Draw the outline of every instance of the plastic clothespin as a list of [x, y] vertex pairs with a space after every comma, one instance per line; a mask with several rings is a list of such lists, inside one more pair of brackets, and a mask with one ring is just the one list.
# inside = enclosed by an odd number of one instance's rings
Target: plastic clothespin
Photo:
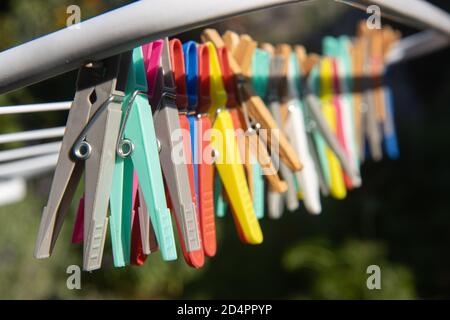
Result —
[[[124, 251], [125, 262], [128, 263], [131, 248], [132, 232], [132, 217], [131, 213], [133, 209], [133, 183], [134, 171], [136, 171], [143, 197], [141, 203], [146, 205], [155, 230], [155, 234], [164, 260], [169, 261], [177, 258], [171, 219], [164, 191], [164, 185], [160, 165], [155, 156], [158, 152], [158, 144], [153, 123], [152, 111], [148, 100], [148, 93], [155, 89], [148, 82], [155, 84], [155, 72], [150, 74], [146, 71], [150, 62], [161, 55], [161, 47], [156, 43], [142, 47], [134, 49], [133, 54], [134, 77], [129, 77], [127, 89], [127, 100], [124, 104], [123, 109], [122, 131], [117, 149], [121, 159], [117, 159], [114, 173], [117, 190], [113, 189], [111, 196], [111, 208], [112, 214], [122, 208], [122, 240]], [[146, 240], [151, 235], [142, 233], [142, 238]], [[121, 200], [121, 191], [123, 203], [112, 204]], [[141, 223], [146, 223], [147, 219], [142, 219]], [[143, 230], [149, 230], [148, 224]], [[134, 188], [134, 194], [138, 194]], [[146, 57], [142, 56], [146, 52]]]
[[199, 215], [199, 210], [197, 206], [194, 170], [191, 135], [196, 133], [191, 131], [191, 126], [187, 116], [188, 101], [186, 81], [186, 76], [184, 56], [182, 42], [178, 39], [172, 39], [169, 43], [169, 47], [172, 67], [173, 71], [173, 76], [175, 80], [176, 90], [176, 100], [177, 106], [180, 112], [179, 115], [180, 128], [182, 129], [182, 136], [184, 147], [185, 162], [188, 170], [190, 191], [191, 193], [192, 203], [196, 204], [197, 221], [201, 222]]
[[363, 89], [363, 66], [364, 62], [363, 53], [363, 41], [359, 38], [355, 38], [350, 49], [351, 58], [352, 64], [352, 100], [354, 108], [354, 114], [355, 132], [358, 151], [358, 158], [360, 163], [364, 162], [365, 153], [364, 155], [365, 147], [365, 134], [363, 118], [363, 97], [362, 93]]
[[[384, 65], [384, 71], [383, 76], [386, 81], [384, 85], [386, 114], [383, 128], [384, 138], [384, 148], [387, 156], [391, 159], [398, 159], [400, 154], [397, 138], [394, 117], [394, 102], [392, 89], [389, 80], [389, 76], [390, 70], [389, 66]], [[383, 32], [385, 56], [389, 51], [391, 47], [398, 39], [398, 35], [390, 28], [384, 28]]]
[[[332, 83], [333, 61], [331, 58], [324, 58], [321, 63], [320, 74], [320, 98], [322, 105], [322, 110], [329, 127], [336, 136], [338, 131], [338, 120], [332, 94]], [[330, 174], [330, 194], [337, 199], [343, 199], [347, 196], [347, 191], [344, 180], [343, 171], [340, 163], [332, 149], [327, 146], [326, 151], [328, 159]], [[342, 142], [342, 141], [339, 136], [338, 137], [338, 141]]]
[[[276, 135], [285, 136], [280, 130], [258, 130], [261, 126], [259, 123], [250, 117], [249, 104], [242, 82], [245, 79], [250, 79], [252, 76], [252, 63], [255, 49], [257, 44], [247, 35], [242, 35], [234, 48], [235, 58], [228, 54], [228, 64], [234, 76], [238, 101], [238, 107], [231, 113], [237, 113], [239, 117], [241, 126], [245, 133], [246, 141], [245, 145], [247, 149], [244, 154], [248, 155], [244, 161], [245, 164], [249, 161], [251, 156], [255, 157], [260, 166], [263, 171], [264, 176], [268, 182], [272, 191], [280, 193], [284, 193], [288, 188], [286, 182], [281, 179], [278, 174], [278, 167], [272, 159], [267, 150], [268, 140], [276, 139]], [[266, 109], [261, 111], [267, 119], [273, 119], [271, 114], [266, 114], [267, 109], [265, 105], [259, 107]], [[271, 151], [278, 157], [274, 160], [279, 160], [279, 149], [274, 145]], [[252, 171], [246, 170], [249, 176], [253, 175]], [[255, 99], [262, 101], [260, 97], [255, 95]], [[253, 90], [248, 83], [248, 90]], [[214, 32], [209, 34], [214, 38]], [[239, 73], [235, 73], [236, 69]], [[233, 69], [234, 63], [236, 65]], [[219, 42], [220, 39], [215, 41]]]
[[197, 209], [199, 210], [200, 200], [198, 174], [198, 149], [199, 137], [203, 137], [199, 133], [195, 114], [195, 110], [198, 104], [198, 60], [197, 45], [193, 40], [183, 44], [183, 53], [185, 65], [185, 74], [186, 92], [188, 99], [188, 113], [189, 127], [191, 142], [191, 151], [193, 168], [194, 178], [194, 186]]
[[[214, 168], [212, 164], [212, 149], [209, 155], [207, 154], [210, 149], [210, 141], [208, 134], [212, 127], [211, 121], [207, 115], [195, 113], [199, 99], [199, 71], [199, 56], [196, 42], [190, 41], [183, 45], [185, 61], [187, 87], [187, 91], [189, 99], [189, 110], [194, 113], [188, 117], [190, 126], [192, 151], [194, 162], [194, 176], [197, 205], [199, 212], [203, 248], [206, 256], [213, 257], [217, 251], [216, 228], [214, 210]], [[209, 70], [209, 52], [206, 56]], [[208, 80], [208, 90], [209, 88], [209, 78]]]
[[[328, 165], [325, 150], [325, 142], [311, 112], [307, 102], [308, 93], [313, 92], [313, 94], [317, 95], [319, 86], [318, 73], [317, 71], [314, 79], [312, 79], [312, 70], [315, 68], [317, 70], [317, 65], [321, 58], [316, 54], [313, 53], [308, 55], [305, 48], [303, 46], [297, 45], [295, 48], [295, 53], [297, 57], [299, 67], [299, 71], [301, 76], [300, 91], [301, 98], [305, 107], [304, 112], [306, 123], [311, 154], [314, 159], [314, 163], [316, 168], [316, 172], [319, 179], [320, 187], [322, 195], [329, 196], [329, 191], [327, 179], [325, 175], [324, 169], [328, 170]], [[320, 109], [318, 112], [321, 116]]]
[[[255, 199], [254, 176], [254, 165], [253, 156], [250, 150], [251, 139], [255, 137], [255, 133], [253, 129], [251, 130], [252, 134], [250, 136], [245, 121], [245, 116], [243, 113], [241, 108], [238, 108], [238, 94], [236, 90], [234, 75], [229, 64], [227, 47], [216, 48], [222, 74], [222, 78], [226, 91], [226, 95], [231, 95], [227, 100], [227, 107], [233, 121], [233, 125], [236, 132], [236, 138], [243, 163], [246, 175], [247, 183], [253, 202]], [[238, 46], [240, 41], [239, 36], [233, 32], [229, 31], [226, 33], [230, 38], [229, 46], [231, 51], [236, 52]], [[247, 73], [247, 77], [251, 78], [251, 74]], [[247, 69], [247, 72], [251, 72], [252, 71]]]
[[216, 152], [215, 165], [219, 174], [229, 199], [237, 228], [242, 240], [250, 244], [260, 244], [263, 240], [262, 232], [254, 210], [244, 171], [235, 137], [235, 131], [230, 113], [225, 109], [226, 103], [226, 93], [223, 81], [221, 69], [214, 43], [208, 42], [205, 44], [209, 47], [211, 78], [211, 106], [208, 112], [212, 120], [214, 118], [213, 126], [212, 145]]
[[304, 165], [304, 169], [296, 174], [297, 179], [305, 206], [308, 212], [312, 214], [317, 214], [321, 213], [320, 190], [319, 180], [313, 158], [310, 151], [311, 147], [308, 142], [307, 133], [306, 122], [304, 114], [304, 107], [300, 99], [299, 89], [300, 83], [300, 75], [298, 61], [295, 53], [291, 52], [289, 56], [288, 77], [288, 92], [289, 102], [288, 100], [289, 115], [286, 122], [286, 130], [292, 133], [291, 142], [299, 155], [300, 159]]
[[314, 125], [310, 124], [324, 176], [329, 187], [331, 184], [331, 165], [329, 162], [329, 157], [330, 153], [327, 150], [331, 151], [331, 155], [335, 155], [339, 160], [342, 167], [352, 180], [355, 185], [361, 184], [360, 179], [359, 171], [348, 158], [337, 138], [334, 130], [325, 116], [322, 110], [321, 102], [317, 96], [320, 95], [319, 91], [321, 79], [320, 74], [322, 61], [312, 68], [308, 81], [305, 98], [308, 113], [313, 121]]
[[[204, 254], [199, 227], [196, 205], [192, 198], [192, 193], [190, 183], [189, 173], [185, 161], [184, 143], [181, 136], [181, 141], [175, 141], [172, 136], [173, 133], [180, 132], [180, 124], [176, 102], [176, 89], [173, 74], [170, 56], [170, 48], [168, 38], [162, 42], [163, 50], [161, 61], [162, 79], [159, 83], [162, 87], [161, 94], [159, 101], [154, 113], [154, 120], [157, 137], [160, 143], [160, 160], [167, 188], [170, 198], [171, 206], [175, 215], [182, 248], [186, 262], [191, 266], [198, 268], [204, 266]], [[178, 153], [174, 152], [178, 149]], [[184, 152], [179, 153], [180, 150]]]
[[[198, 91], [199, 95], [197, 113], [200, 114], [206, 114], [211, 105], [211, 99], [210, 94], [211, 90], [210, 77], [210, 59], [208, 46], [205, 44], [198, 44], [198, 80], [199, 86]], [[223, 187], [220, 178], [213, 171], [214, 189], [214, 211], [218, 217], [224, 217], [227, 210], [227, 203], [225, 200]], [[211, 119], [207, 117], [211, 126], [212, 127]]]
[[[272, 139], [267, 139], [268, 147], [273, 147], [273, 143], [277, 147], [281, 160], [286, 163], [291, 170], [296, 171], [301, 170], [302, 166], [295, 152], [284, 134], [280, 132], [280, 131], [269, 111], [259, 96], [255, 95], [242, 70], [241, 66], [238, 64], [233, 56], [229, 53], [229, 58], [230, 66], [234, 73], [239, 87], [237, 91], [241, 91], [242, 95], [245, 99], [249, 115], [255, 122], [260, 124], [261, 128], [267, 130], [269, 135], [273, 136]], [[202, 34], [202, 39], [205, 41], [212, 41], [217, 48], [225, 47], [225, 43], [216, 30], [212, 29], [206, 29]], [[271, 134], [273, 130], [278, 134]]]
[[81, 175], [85, 168], [84, 245], [84, 255], [83, 270], [90, 271], [100, 268], [102, 259], [108, 219], [107, 215], [109, 196], [112, 184], [112, 177], [114, 166], [116, 143], [120, 128], [121, 109], [130, 60], [129, 54], [123, 54], [97, 62], [93, 62], [81, 68], [79, 72], [77, 84], [77, 92], [69, 115], [65, 133], [47, 205], [44, 209], [39, 232], [35, 249], [35, 257], [40, 258], [45, 258], [50, 256]]
[[[202, 65], [206, 64], [206, 59], [208, 59], [208, 68], [202, 68], [209, 73], [208, 78], [209, 79], [208, 86], [209, 90], [208, 97], [210, 97], [208, 109], [210, 111], [212, 106], [225, 106], [228, 102], [227, 91], [226, 93], [225, 87], [226, 83], [221, 71], [218, 60], [213, 62], [214, 58], [218, 57], [218, 53], [214, 47], [207, 43], [200, 45], [202, 52], [208, 52], [208, 54], [203, 54], [200, 59]], [[228, 208], [228, 204], [229, 198], [223, 185], [217, 167], [216, 171], [214, 187], [214, 194], [215, 210], [218, 217], [224, 217]], [[214, 119], [209, 113], [209, 117], [211, 124]], [[215, 94], [215, 98], [213, 98], [213, 93]], [[241, 240], [243, 238], [240, 233]], [[202, 90], [206, 90], [206, 86], [205, 88]], [[217, 153], [217, 150], [213, 151]], [[239, 227], [236, 229], [240, 230]]]
[[383, 155], [382, 148], [382, 133], [379, 124], [380, 113], [375, 99], [376, 93], [376, 82], [374, 82], [373, 64], [373, 54], [372, 47], [374, 46], [372, 34], [372, 31], [368, 29], [365, 23], [361, 23], [359, 29], [359, 35], [362, 42], [361, 48], [362, 54], [362, 70], [363, 74], [362, 89], [362, 104], [363, 108], [362, 117], [364, 133], [364, 137], [367, 141], [366, 149], [361, 152], [364, 157], [366, 153], [370, 154], [373, 160], [377, 161], [381, 160]]
[[[332, 62], [332, 80], [333, 104], [335, 105], [337, 118], [337, 136], [347, 155], [349, 160], [353, 162], [354, 167], [359, 169], [359, 162], [357, 159], [357, 150], [354, 129], [353, 111], [351, 101], [345, 94], [347, 90], [347, 78], [346, 67], [340, 53], [340, 44], [338, 39], [333, 37], [325, 37], [323, 41], [324, 53], [328, 56], [333, 57]], [[345, 174], [344, 177], [347, 189], [351, 189], [361, 185], [355, 185], [349, 176]]]
[[[342, 93], [342, 104], [344, 108], [346, 116], [348, 119], [349, 127], [345, 127], [344, 129], [348, 138], [348, 142], [350, 157], [354, 163], [355, 167], [359, 168], [360, 164], [358, 149], [358, 140], [354, 115], [355, 113], [355, 108], [352, 97], [353, 89], [353, 79], [352, 60], [350, 51], [351, 41], [347, 36], [341, 36], [338, 40], [339, 71], [340, 69], [339, 75]], [[358, 185], [354, 185], [354, 187], [358, 187]]]
[[[278, 163], [282, 177], [286, 182], [288, 187], [286, 194], [283, 194], [269, 190], [268, 197], [268, 210], [269, 216], [273, 219], [280, 219], [284, 211], [285, 205], [289, 211], [296, 211], [299, 207], [299, 201], [297, 195], [297, 187], [295, 181], [295, 174], [283, 163]], [[284, 122], [282, 118], [280, 107], [280, 90], [281, 81], [283, 77], [285, 68], [285, 59], [282, 55], [274, 54], [271, 59], [269, 76], [270, 74], [268, 98], [267, 96], [268, 105], [272, 113], [280, 128], [284, 128]]]
[[[325, 195], [329, 195], [329, 188], [331, 184], [331, 177], [330, 170], [327, 153], [327, 144], [314, 118], [314, 110], [318, 115], [322, 116], [321, 105], [316, 105], [317, 109], [312, 108], [311, 103], [308, 99], [308, 95], [306, 98], [307, 106], [309, 106], [307, 114], [310, 115], [311, 123], [310, 128], [312, 135], [315, 147], [318, 157], [320, 165], [321, 170], [320, 171], [324, 179], [325, 185], [322, 189], [322, 193]], [[320, 63], [311, 68], [309, 77], [307, 83], [308, 88], [314, 96], [319, 96], [320, 92]], [[328, 127], [325, 118], [323, 120]], [[315, 101], [319, 102], [318, 99]]]

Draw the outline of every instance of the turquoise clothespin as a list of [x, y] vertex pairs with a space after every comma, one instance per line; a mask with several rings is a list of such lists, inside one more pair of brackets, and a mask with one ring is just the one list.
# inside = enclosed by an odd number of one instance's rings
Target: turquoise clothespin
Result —
[[351, 119], [350, 128], [352, 134], [349, 147], [352, 155], [353, 161], [355, 161], [356, 167], [360, 168], [360, 160], [357, 141], [356, 132], [356, 128], [354, 116], [354, 107], [352, 95], [353, 89], [353, 81], [352, 77], [353, 73], [353, 69], [350, 51], [350, 47], [351, 41], [348, 36], [341, 36], [338, 40], [338, 55], [342, 72], [341, 75], [341, 86], [343, 98], [345, 102], [349, 107], [352, 115]]
[[[134, 169], [138, 176], [140, 186], [144, 196], [158, 243], [164, 260], [168, 261], [175, 260], [177, 256], [170, 212], [167, 206], [165, 195], [163, 179], [158, 154], [158, 145], [153, 124], [152, 111], [146, 93], [148, 89], [143, 57], [142, 48], [133, 49], [133, 72], [130, 74], [126, 92], [126, 97], [123, 107], [123, 114], [121, 135], [118, 150], [123, 155], [117, 157], [114, 175], [114, 185], [111, 197], [111, 227], [114, 231], [113, 250], [118, 251], [117, 265], [119, 266], [123, 263], [129, 263], [131, 240], [131, 222], [132, 188]], [[123, 262], [121, 259], [120, 248], [123, 253]], [[119, 230], [121, 230], [121, 236], [118, 240]]]
[[[252, 65], [252, 86], [255, 91], [264, 101], [267, 96], [270, 70], [270, 55], [267, 51], [256, 48], [253, 56]], [[264, 216], [265, 194], [265, 188], [263, 175], [263, 171], [260, 165], [257, 161], [254, 161], [253, 168], [253, 200], [255, 213], [258, 219], [262, 219]]]

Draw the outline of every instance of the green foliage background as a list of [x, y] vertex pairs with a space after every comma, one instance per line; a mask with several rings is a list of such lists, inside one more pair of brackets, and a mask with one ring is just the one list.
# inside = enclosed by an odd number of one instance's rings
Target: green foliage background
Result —
[[[448, 298], [450, 294], [450, 260], [447, 253], [450, 242], [450, 225], [447, 181], [450, 177], [444, 151], [450, 142], [448, 137], [450, 69], [444, 53], [404, 66], [396, 80], [397, 112], [400, 144], [402, 153], [401, 160], [366, 164], [363, 168], [364, 186], [359, 190], [353, 191], [345, 201], [324, 200], [324, 214], [318, 217], [309, 216], [304, 210], [287, 214], [279, 221], [263, 220], [262, 225], [265, 235], [265, 243], [257, 248], [240, 244], [230, 215], [218, 222], [219, 248], [217, 257], [208, 261], [204, 270], [189, 269], [182, 260], [171, 263], [162, 262], [159, 254], [151, 255], [144, 267], [113, 268], [109, 238], [105, 250], [103, 269], [92, 273], [83, 273], [81, 291], [66, 289], [67, 265], [81, 264], [82, 248], [70, 244], [74, 213], [69, 216], [52, 257], [41, 261], [35, 260], [32, 256], [41, 210], [46, 200], [51, 176], [41, 176], [29, 182], [27, 199], [20, 203], [0, 208], [0, 299], [80, 299], [241, 298], [337, 299], [383, 299]], [[339, 4], [331, 5], [329, 1], [319, 2], [266, 11], [228, 20], [215, 26], [221, 30], [230, 28], [240, 32], [248, 32], [258, 40], [278, 42], [306, 43], [317, 51], [322, 35], [337, 34], [353, 29], [361, 15]], [[131, 1], [67, 0], [15, 0], [0, 2], [0, 49], [6, 49], [63, 27], [67, 18], [66, 7], [72, 4], [80, 5], [84, 19]], [[74, 72], [0, 97], [0, 105], [70, 100], [74, 93], [75, 76]], [[0, 133], [64, 125], [66, 114], [48, 113], [29, 116], [0, 116]], [[382, 290], [369, 291], [366, 286], [366, 267], [372, 264], [380, 265], [382, 272]], [[179, 36], [183, 39], [198, 39], [199, 30], [195, 30]], [[435, 84], [423, 80], [429, 72], [435, 72]], [[19, 145], [1, 146], [2, 150]]]

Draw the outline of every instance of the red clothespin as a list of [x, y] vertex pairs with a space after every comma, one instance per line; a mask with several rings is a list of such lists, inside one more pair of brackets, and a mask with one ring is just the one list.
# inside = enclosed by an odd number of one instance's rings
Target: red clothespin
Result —
[[[184, 56], [182, 42], [178, 39], [172, 39], [169, 43], [169, 47], [173, 74], [176, 86], [176, 100], [178, 108], [181, 111], [179, 115], [180, 127], [182, 130], [182, 136], [184, 147], [184, 152], [186, 160], [186, 164], [188, 171], [192, 202], [197, 204], [195, 190], [194, 167], [192, 155], [191, 138], [190, 125], [187, 116], [188, 101], [186, 79]], [[199, 268], [204, 265], [204, 255], [203, 244], [201, 251], [197, 255], [201, 255], [200, 259], [191, 259], [189, 254], [184, 249], [184, 253], [187, 263], [194, 267]], [[197, 221], [200, 221], [200, 217], [198, 213], [199, 209], [197, 205]], [[199, 227], [201, 233], [204, 231]]]
[[[333, 83], [334, 92], [333, 99], [333, 103], [335, 107], [336, 111], [336, 116], [337, 122], [336, 133], [338, 140], [342, 146], [347, 155], [349, 155], [349, 147], [346, 142], [344, 134], [342, 108], [340, 98], [341, 88], [340, 90], [338, 64], [336, 59], [332, 59]], [[344, 171], [344, 180], [345, 184], [348, 189], [353, 189], [353, 184], [351, 178]]]
[[198, 68], [197, 72], [198, 84], [198, 95], [196, 111], [197, 115], [196, 123], [197, 135], [196, 145], [198, 157], [197, 170], [197, 181], [198, 185], [200, 220], [203, 244], [206, 256], [212, 257], [216, 255], [217, 249], [216, 229], [214, 207], [214, 169], [211, 159], [207, 159], [205, 155], [210, 148], [211, 139], [207, 136], [212, 127], [211, 119], [206, 114], [202, 113], [209, 109], [211, 101], [210, 96], [210, 60], [208, 47], [205, 45], [198, 45], [197, 51], [198, 61]]

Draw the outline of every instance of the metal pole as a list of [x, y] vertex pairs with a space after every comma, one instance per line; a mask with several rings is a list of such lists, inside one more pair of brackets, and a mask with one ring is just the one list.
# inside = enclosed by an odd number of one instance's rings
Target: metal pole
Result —
[[447, 36], [433, 30], [426, 30], [403, 39], [397, 42], [390, 50], [386, 58], [386, 63], [390, 65], [402, 62], [428, 54], [437, 51], [450, 45], [450, 37]]
[[72, 102], [57, 102], [53, 103], [32, 104], [28, 105], [8, 106], [0, 107], [0, 115], [18, 114], [25, 113], [43, 112], [56, 111], [66, 110], [70, 109]]
[[52, 171], [56, 165], [58, 158], [58, 153], [51, 154], [17, 161], [5, 164], [0, 167], [0, 178], [19, 177], [23, 177], [25, 178]]
[[8, 143], [17, 142], [31, 141], [35, 140], [48, 139], [61, 137], [64, 135], [65, 127], [55, 127], [57, 128], [42, 129], [22, 132], [6, 134], [0, 135], [0, 144], [4, 144]]
[[0, 94], [27, 86], [78, 68], [87, 62], [103, 59], [132, 49], [143, 44], [230, 17], [256, 10], [300, 1], [302, 0], [228, 0], [224, 1], [204, 0], [189, 1], [185, 0], [141, 0], [78, 24], [78, 28], [67, 28], [0, 53]]
[[39, 145], [20, 148], [12, 149], [13, 150], [0, 151], [0, 163], [10, 161], [21, 159], [53, 153], [59, 153], [61, 146], [61, 142], [53, 142]]

